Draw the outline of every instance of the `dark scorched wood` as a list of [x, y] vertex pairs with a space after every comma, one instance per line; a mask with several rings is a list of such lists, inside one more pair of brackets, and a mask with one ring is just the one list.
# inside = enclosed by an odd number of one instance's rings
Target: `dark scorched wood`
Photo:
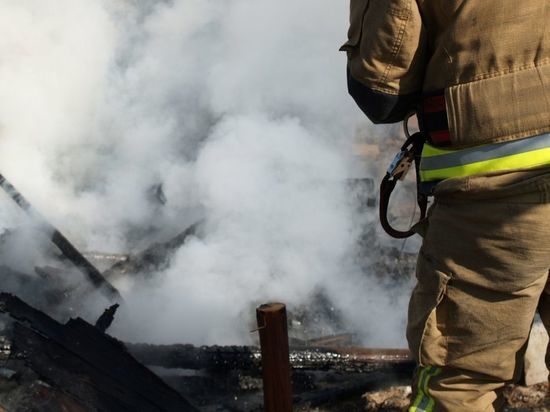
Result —
[[25, 197], [0, 173], [0, 186], [20, 208], [26, 212], [39, 223], [42, 230], [46, 233], [67, 259], [73, 263], [77, 268], [85, 274], [94, 287], [103, 292], [110, 298], [122, 301], [122, 297], [116, 288], [106, 280], [102, 274], [92, 265], [64, 235], [35, 210]]
[[165, 242], [155, 243], [136, 255], [130, 255], [124, 260], [118, 262], [102, 273], [106, 278], [110, 279], [114, 278], [118, 275], [130, 273], [130, 274], [145, 273], [159, 270], [164, 268], [168, 260], [174, 251], [179, 247], [184, 244], [188, 237], [196, 234], [203, 222], [202, 220], [190, 226], [179, 234]]
[[121, 342], [101, 332], [91, 325], [81, 319], [72, 319], [65, 325], [60, 324], [45, 314], [31, 307], [13, 295], [0, 293], [0, 312], [8, 314], [17, 321], [14, 325], [10, 358], [15, 360], [23, 359], [26, 365], [53, 388], [59, 388], [87, 411], [197, 411], [192, 405], [148, 369], [135, 360], [126, 350]]

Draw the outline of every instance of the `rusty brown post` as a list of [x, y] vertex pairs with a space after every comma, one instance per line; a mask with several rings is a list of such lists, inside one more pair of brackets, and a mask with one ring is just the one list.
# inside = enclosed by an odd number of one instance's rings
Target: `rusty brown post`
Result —
[[284, 304], [280, 303], [271, 303], [262, 305], [257, 308], [257, 320], [259, 331], [261, 348], [263, 381], [264, 401], [264, 408], [266, 412], [292, 412], [292, 401], [291, 370], [290, 366], [286, 308]]

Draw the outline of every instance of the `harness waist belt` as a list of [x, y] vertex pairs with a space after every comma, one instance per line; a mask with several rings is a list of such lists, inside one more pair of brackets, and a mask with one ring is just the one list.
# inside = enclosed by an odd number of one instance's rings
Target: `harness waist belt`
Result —
[[527, 169], [550, 165], [550, 133], [544, 134], [510, 142], [499, 143], [482, 145], [464, 149], [447, 149], [433, 146], [428, 143], [424, 144], [420, 165], [420, 178], [422, 182], [432, 182], [454, 177], [462, 177], [493, 172], [510, 171], [518, 169]]

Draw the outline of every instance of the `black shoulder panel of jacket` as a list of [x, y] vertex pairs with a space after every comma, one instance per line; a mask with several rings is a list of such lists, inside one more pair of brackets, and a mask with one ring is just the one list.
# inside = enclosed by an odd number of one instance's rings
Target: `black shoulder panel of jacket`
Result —
[[347, 77], [348, 91], [359, 107], [373, 123], [377, 124], [384, 123], [394, 123], [403, 120], [410, 112], [414, 110], [418, 100], [419, 94], [397, 95], [392, 95], [380, 92], [374, 91], [354, 78], [353, 78], [348, 67], [347, 72]]

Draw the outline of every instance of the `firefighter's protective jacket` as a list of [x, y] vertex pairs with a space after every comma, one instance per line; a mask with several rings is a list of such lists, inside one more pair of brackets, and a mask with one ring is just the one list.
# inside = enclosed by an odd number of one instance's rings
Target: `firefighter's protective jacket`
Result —
[[509, 0], [361, 0], [351, 0], [351, 16], [348, 40], [342, 47], [348, 54], [348, 80], [362, 88], [365, 98], [379, 98], [391, 107], [385, 109], [386, 118], [372, 119], [380, 121], [398, 121], [420, 96], [443, 92], [452, 149], [521, 139], [550, 132], [550, 2], [546, 0], [524, 0], [520, 2]]

